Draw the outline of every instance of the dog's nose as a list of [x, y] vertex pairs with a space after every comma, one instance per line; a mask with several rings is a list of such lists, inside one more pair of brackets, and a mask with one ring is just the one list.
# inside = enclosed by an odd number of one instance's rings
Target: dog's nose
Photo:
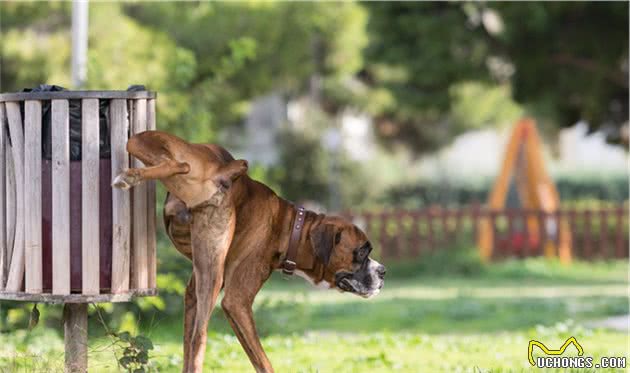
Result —
[[385, 266], [381, 265], [378, 266], [380, 267], [377, 267], [376, 271], [379, 277], [379, 278], [383, 279], [386, 273], [386, 269]]

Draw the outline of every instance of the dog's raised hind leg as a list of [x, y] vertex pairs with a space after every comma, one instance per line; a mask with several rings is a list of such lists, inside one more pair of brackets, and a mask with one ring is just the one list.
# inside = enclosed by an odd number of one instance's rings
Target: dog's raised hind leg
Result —
[[196, 310], [189, 349], [189, 357], [185, 371], [199, 373], [203, 371], [203, 364], [207, 339], [207, 328], [210, 317], [223, 283], [224, 267], [225, 259], [234, 233], [235, 218], [232, 207], [226, 202], [217, 207], [208, 206], [192, 210], [193, 220], [191, 231], [191, 236], [193, 263], [193, 270], [195, 281]]
[[115, 177], [112, 183], [112, 186], [122, 189], [129, 189], [137, 185], [146, 180], [161, 179], [167, 178], [174, 175], [190, 173], [190, 166], [185, 162], [179, 162], [172, 160], [164, 160], [164, 161], [154, 166], [142, 168], [131, 168], [124, 171]]

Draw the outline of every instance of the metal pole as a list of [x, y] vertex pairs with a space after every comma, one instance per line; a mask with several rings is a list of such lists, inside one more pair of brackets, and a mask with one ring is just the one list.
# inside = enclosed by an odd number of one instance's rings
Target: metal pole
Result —
[[87, 76], [87, 59], [88, 37], [88, 0], [73, 0], [72, 21], [72, 84], [74, 89], [81, 89], [85, 84]]
[[[87, 347], [88, 343], [87, 318], [87, 304], [83, 303], [77, 304], [65, 303], [63, 313], [65, 352], [65, 373], [83, 373], [87, 372]], [[72, 60], [71, 65], [72, 85], [75, 90], [84, 87], [87, 76], [88, 21], [88, 0], [73, 0], [72, 17]]]

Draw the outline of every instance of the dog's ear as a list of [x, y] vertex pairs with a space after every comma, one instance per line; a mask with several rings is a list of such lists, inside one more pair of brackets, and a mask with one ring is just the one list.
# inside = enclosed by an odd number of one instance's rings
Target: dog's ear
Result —
[[328, 265], [334, 247], [339, 241], [340, 235], [335, 226], [331, 224], [320, 224], [310, 232], [310, 240], [313, 247], [315, 256], [321, 260], [326, 265]]
[[225, 191], [231, 187], [234, 180], [235, 180], [241, 175], [246, 173], [248, 169], [248, 165], [247, 161], [243, 160], [234, 160], [221, 167], [213, 177], [213, 180], [215, 184], [221, 191]]

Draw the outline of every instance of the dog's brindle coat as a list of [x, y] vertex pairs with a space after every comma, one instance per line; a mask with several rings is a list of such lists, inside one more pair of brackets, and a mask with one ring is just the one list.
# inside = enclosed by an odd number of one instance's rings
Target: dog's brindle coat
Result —
[[[115, 178], [113, 186], [128, 188], [148, 179], [160, 179], [169, 190], [164, 209], [164, 220], [166, 229], [177, 250], [193, 261], [193, 272], [185, 294], [184, 347], [184, 372], [202, 372], [209, 317], [222, 287], [224, 291], [222, 307], [236, 335], [257, 372], [274, 372], [256, 332], [252, 310], [254, 298], [273, 270], [279, 269], [285, 256], [296, 210], [292, 204], [278, 196], [266, 186], [248, 177], [246, 173], [247, 165], [245, 161], [237, 161], [224, 149], [215, 145], [190, 144], [174, 136], [157, 131], [148, 131], [131, 137], [127, 146], [129, 153], [141, 160], [148, 168], [127, 170]], [[366, 235], [354, 225], [340, 218], [307, 211], [302, 234], [299, 240], [296, 273], [319, 287], [333, 288], [365, 297], [376, 295], [382, 286], [386, 268], [368, 257], [371, 247]]]

